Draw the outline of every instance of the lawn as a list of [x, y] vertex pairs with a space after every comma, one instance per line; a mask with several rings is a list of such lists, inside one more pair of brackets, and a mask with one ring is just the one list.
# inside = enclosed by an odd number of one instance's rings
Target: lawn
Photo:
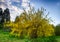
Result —
[[20, 39], [15, 37], [11, 37], [9, 33], [7, 32], [3, 32], [5, 31], [0, 30], [0, 42], [25, 42], [27, 40], [25, 39]]
[[60, 36], [56, 36], [57, 41], [60, 42]]
[[[27, 42], [27, 39], [21, 39], [16, 37], [12, 37], [9, 33], [10, 32], [5, 32], [1, 30], [0, 31], [0, 42]], [[57, 41], [60, 42], [60, 36], [56, 36]]]

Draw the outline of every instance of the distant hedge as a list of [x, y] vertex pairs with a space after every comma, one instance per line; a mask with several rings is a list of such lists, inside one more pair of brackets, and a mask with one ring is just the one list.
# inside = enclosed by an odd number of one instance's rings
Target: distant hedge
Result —
[[57, 26], [56, 24], [55, 30], [55, 34], [56, 36], [60, 36], [60, 24], [58, 24]]

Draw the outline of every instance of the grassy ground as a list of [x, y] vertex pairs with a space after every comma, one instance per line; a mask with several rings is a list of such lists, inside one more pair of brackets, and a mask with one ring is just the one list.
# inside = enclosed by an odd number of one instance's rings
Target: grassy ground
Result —
[[56, 36], [57, 41], [60, 42], [60, 36]]
[[[7, 32], [3, 32], [5, 31], [0, 30], [0, 42], [27, 42], [27, 39], [20, 39], [15, 37], [11, 37], [9, 33]], [[60, 42], [60, 36], [56, 36], [57, 41]]]
[[9, 33], [7, 32], [3, 32], [5, 31], [0, 30], [0, 42], [25, 42], [27, 40], [25, 39], [21, 40], [23, 39], [14, 38], [16, 37], [11, 37]]

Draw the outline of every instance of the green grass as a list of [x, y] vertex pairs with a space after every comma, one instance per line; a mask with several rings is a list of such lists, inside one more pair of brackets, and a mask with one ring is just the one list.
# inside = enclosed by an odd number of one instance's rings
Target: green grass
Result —
[[60, 42], [60, 36], [56, 36], [56, 40], [59, 42]]
[[[31, 42], [27, 39], [21, 39], [10, 35], [9, 32], [5, 32], [1, 30], [0, 31], [0, 42], [29, 42], [27, 41]], [[56, 40], [59, 42], [60, 42], [60, 36], [56, 36]]]
[[0, 30], [0, 42], [25, 42], [27, 40], [25, 39], [20, 39], [15, 37], [11, 37], [9, 33], [7, 32], [3, 32], [5, 31]]

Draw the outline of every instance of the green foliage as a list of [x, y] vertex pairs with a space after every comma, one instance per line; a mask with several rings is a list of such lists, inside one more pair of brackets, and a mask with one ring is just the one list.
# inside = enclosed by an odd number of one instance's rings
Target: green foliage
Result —
[[0, 29], [3, 29], [3, 24], [0, 24]]
[[58, 36], [60, 36], [60, 24], [58, 24], [57, 26], [56, 24], [55, 30], [55, 34]]
[[2, 24], [0, 24], [0, 29], [2, 29]]

